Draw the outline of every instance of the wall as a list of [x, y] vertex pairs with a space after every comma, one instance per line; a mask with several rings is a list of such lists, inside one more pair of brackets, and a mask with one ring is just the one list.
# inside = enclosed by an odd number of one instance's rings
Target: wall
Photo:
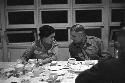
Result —
[[[62, 46], [59, 51], [61, 55], [59, 56], [59, 60], [65, 60], [69, 57], [68, 48], [65, 48], [65, 45], [69, 44], [71, 41], [69, 28], [67, 32], [67, 27], [70, 27], [75, 24], [80, 24], [85, 26], [85, 29], [91, 29], [95, 30], [100, 29], [101, 31], [99, 36], [103, 41], [105, 46], [105, 50], [107, 50], [110, 39], [109, 37], [111, 31], [117, 28], [118, 30], [120, 23], [120, 21], [123, 17], [124, 4], [123, 1], [125, 0], [88, 0], [89, 2], [82, 0], [62, 0], [67, 2], [54, 2], [54, 4], [52, 4], [47, 0], [27, 0], [23, 2], [19, 3], [11, 3], [12, 0], [8, 0], [9, 3], [7, 5], [7, 0], [0, 0], [0, 22], [1, 26], [0, 29], [2, 37], [2, 43], [1, 48], [2, 46], [2, 51], [1, 51], [3, 55], [0, 55], [1, 58], [2, 56], [3, 61], [14, 61], [22, 54], [26, 47], [28, 47], [33, 41], [32, 37], [36, 38], [36, 37], [39, 32], [39, 27], [43, 25], [50, 25], [54, 27], [58, 30], [61, 31], [62, 35], [57, 35], [57, 37]], [[31, 35], [29, 40], [21, 39], [21, 37], [24, 38], [27, 36], [24, 34], [32, 34], [32, 31], [35, 31], [33, 35], [32, 36]], [[25, 37], [19, 36], [19, 35], [18, 33], [22, 34]], [[63, 34], [68, 34], [64, 38]], [[14, 34], [15, 34], [16, 32], [16, 36], [10, 36]], [[19, 39], [20, 43], [17, 42], [19, 37]], [[42, 1], [46, 1], [43, 4]], [[26, 5], [26, 4], [30, 4], [31, 5]], [[49, 4], [44, 4], [47, 3]], [[16, 30], [18, 31], [13, 31]], [[7, 35], [10, 34], [9, 36]]]

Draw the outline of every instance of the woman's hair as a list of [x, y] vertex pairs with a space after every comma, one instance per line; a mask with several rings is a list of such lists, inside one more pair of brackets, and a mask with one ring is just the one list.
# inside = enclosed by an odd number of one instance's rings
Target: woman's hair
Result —
[[43, 25], [45, 26], [41, 26], [39, 29], [39, 33], [40, 31], [39, 35], [42, 40], [44, 37], [47, 37], [54, 33], [55, 33], [55, 29], [51, 26], [47, 25]]

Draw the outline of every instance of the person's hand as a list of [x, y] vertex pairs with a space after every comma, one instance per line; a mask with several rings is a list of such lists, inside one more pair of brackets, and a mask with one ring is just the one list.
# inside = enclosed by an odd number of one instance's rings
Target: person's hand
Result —
[[17, 62], [19, 64], [24, 64], [24, 65], [28, 63], [27, 61], [22, 58], [21, 59], [17, 59], [16, 63]]
[[83, 60], [85, 60], [87, 58], [85, 57], [84, 56], [82, 53], [78, 53], [78, 56], [75, 56]]
[[103, 52], [100, 58], [99, 57], [99, 62], [104, 61], [108, 59], [109, 59], [113, 58], [111, 54], [107, 52], [104, 53]]
[[109, 53], [107, 52], [106, 52], [102, 52], [102, 55], [100, 55], [104, 58], [108, 58], [113, 56]]
[[22, 64], [23, 61], [21, 59], [17, 59], [17, 63]]

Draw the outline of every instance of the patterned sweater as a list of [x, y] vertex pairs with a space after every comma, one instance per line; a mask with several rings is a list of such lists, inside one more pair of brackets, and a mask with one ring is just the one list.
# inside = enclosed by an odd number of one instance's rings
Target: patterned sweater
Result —
[[56, 41], [52, 41], [54, 42], [50, 45], [44, 44], [46, 43], [41, 43], [40, 40], [36, 40], [38, 41], [33, 42], [32, 46], [25, 51], [21, 57], [22, 60], [24, 61], [28, 61], [30, 59], [40, 59], [44, 60], [45, 63], [52, 62], [50, 61], [57, 60], [58, 50], [58, 45]]

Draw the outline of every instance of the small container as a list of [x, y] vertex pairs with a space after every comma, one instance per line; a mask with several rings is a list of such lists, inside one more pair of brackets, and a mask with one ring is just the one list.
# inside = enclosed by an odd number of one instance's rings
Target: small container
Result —
[[74, 58], [69, 58], [68, 61], [69, 64], [75, 64], [76, 59]]

